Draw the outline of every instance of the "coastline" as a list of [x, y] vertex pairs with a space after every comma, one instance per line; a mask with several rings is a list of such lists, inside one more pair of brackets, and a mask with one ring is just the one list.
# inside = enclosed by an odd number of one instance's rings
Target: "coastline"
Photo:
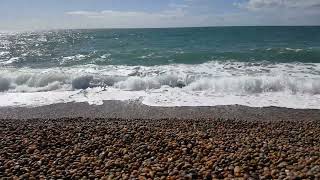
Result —
[[[70, 29], [51, 31], [0, 34], [0, 179], [140, 179], [174, 180], [179, 179], [236, 179], [240, 180], [265, 179], [320, 179], [320, 42], [320, 27], [265, 27], [212, 27], [157, 29]], [[66, 13], [71, 15], [84, 14], [82, 12]], [[168, 7], [172, 9], [180, 7]]]

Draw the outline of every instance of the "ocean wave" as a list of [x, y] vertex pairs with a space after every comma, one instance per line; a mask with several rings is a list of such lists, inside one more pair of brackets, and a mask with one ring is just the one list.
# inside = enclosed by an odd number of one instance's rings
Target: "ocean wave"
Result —
[[158, 89], [162, 87], [163, 86], [168, 86], [173, 88], [177, 87], [181, 88], [186, 86], [189, 82], [188, 81], [185, 77], [180, 77], [177, 75], [170, 74], [172, 75], [162, 75], [154, 77], [130, 77], [125, 80], [117, 82], [114, 86], [117, 88], [128, 90], [136, 90], [134, 91], [153, 89]]
[[238, 104], [258, 107], [269, 106], [276, 106], [296, 108], [320, 108], [320, 64], [304, 63], [267, 63], [221, 62], [214, 61], [195, 65], [177, 64], [154, 66], [108, 66], [86, 65], [58, 68], [35, 69], [29, 68], [1, 68], [0, 75], [0, 106], [24, 106], [29, 105], [33, 106], [71, 102], [86, 102], [99, 105], [105, 100], [139, 100], [146, 105], [159, 106], [205, 106]]
[[92, 65], [63, 68], [39, 69], [21, 68], [23, 69], [9, 68], [4, 69], [0, 72], [1, 84], [0, 91], [19, 92], [29, 92], [59, 90], [62, 91], [69, 91], [75, 89], [83, 89], [96, 87], [111, 88], [130, 91], [143, 91], [155, 89], [159, 89], [163, 87], [174, 88], [180, 88], [186, 91], [208, 91], [215, 93], [252, 94], [270, 92], [284, 92], [297, 93], [320, 94], [320, 64], [270, 64], [264, 63], [260, 64], [254, 63], [228, 62], [211, 62], [198, 65], [190, 65], [178, 64], [152, 67], [144, 66], [135, 67], [129, 66], [98, 66]]
[[284, 48], [273, 48], [261, 49], [263, 50], [259, 49], [250, 49], [253, 51], [272, 51], [280, 53], [282, 53], [286, 51], [289, 52], [294, 52], [298, 53], [297, 52], [305, 51], [309, 51], [312, 49], [308, 48], [307, 49], [297, 48], [291, 48], [288, 47]]
[[245, 94], [253, 94], [269, 92], [288, 92], [294, 94], [296, 93], [320, 94], [320, 78], [316, 79], [294, 78], [285, 77], [281, 76], [267, 76], [253, 77], [244, 76], [240, 77], [217, 78], [213, 79], [201, 79], [190, 84], [187, 88], [194, 91], [210, 91], [216, 93], [222, 93]]
[[295, 48], [297, 49], [291, 48], [285, 48], [285, 50], [290, 51], [299, 52], [304, 50], [305, 49]]
[[278, 76], [263, 76], [258, 77], [252, 76], [224, 77], [215, 77], [195, 79], [185, 79], [187, 78], [171, 75], [166, 76], [150, 77], [131, 77], [123, 81], [117, 82], [114, 87], [126, 90], [132, 90], [136, 91], [152, 89], [158, 89], [164, 86], [167, 86], [173, 88], [183, 88], [183, 90], [192, 91], [209, 91], [213, 93], [222, 93], [245, 94], [253, 94], [269, 92], [281, 92], [285, 91], [293, 94], [297, 93], [320, 94], [320, 78], [316, 79], [297, 78]]

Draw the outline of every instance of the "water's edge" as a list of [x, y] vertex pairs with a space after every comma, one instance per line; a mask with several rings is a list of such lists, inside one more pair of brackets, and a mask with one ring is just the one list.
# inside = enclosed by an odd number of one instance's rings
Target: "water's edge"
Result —
[[104, 101], [103, 105], [90, 105], [87, 103], [65, 103], [49, 105], [37, 107], [0, 107], [0, 119], [44, 119], [71, 118], [79, 117], [88, 118], [109, 118], [132, 119], [181, 119], [203, 119], [212, 118], [216, 119], [221, 118], [228, 119], [262, 121], [273, 121], [290, 120], [294, 121], [313, 120], [320, 120], [320, 110], [308, 109], [294, 109], [274, 107], [266, 107], [262, 108], [256, 107], [251, 107], [236, 105], [225, 106], [199, 107], [157, 107], [144, 105], [138, 102], [120, 101]]

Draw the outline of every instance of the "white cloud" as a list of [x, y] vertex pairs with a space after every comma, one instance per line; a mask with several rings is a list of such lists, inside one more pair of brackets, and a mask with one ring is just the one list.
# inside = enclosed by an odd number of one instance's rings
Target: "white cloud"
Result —
[[177, 10], [171, 10], [165, 11], [158, 13], [151, 13], [139, 11], [115, 11], [111, 10], [97, 11], [74, 11], [68, 12], [65, 14], [75, 16], [80, 16], [90, 18], [107, 18], [105, 19], [112, 18], [122, 18], [139, 19], [143, 19], [148, 18], [146, 19], [153, 18], [157, 19], [160, 18], [174, 18], [186, 16], [184, 11], [180, 9], [175, 9]]
[[85, 22], [89, 22], [92, 24], [98, 25], [104, 27], [118, 27], [122, 28], [129, 27], [166, 27], [189, 26], [193, 26], [198, 24], [204, 21], [205, 17], [201, 16], [193, 16], [189, 14], [182, 8], [174, 8], [176, 9], [164, 10], [166, 11], [157, 12], [151, 13], [153, 12], [135, 11], [116, 11], [112, 10], [96, 11], [77, 11], [67, 12], [66, 15], [70, 16], [76, 19], [81, 19]]
[[317, 17], [320, 17], [320, 0], [250, 0], [240, 3], [234, 3], [235, 6], [240, 8], [243, 12], [248, 12], [248, 17], [255, 16], [261, 21], [257, 21], [257, 24], [261, 23], [267, 25], [320, 25], [320, 19]]
[[303, 8], [320, 8], [320, 1], [318, 0], [249, 0], [248, 2], [244, 3], [237, 3], [238, 6], [246, 8], [250, 10], [272, 9], [287, 8], [287, 9], [294, 8], [292, 9]]
[[171, 8], [175, 8], [182, 9], [187, 8], [190, 6], [187, 4], [181, 4], [171, 3], [167, 6]]

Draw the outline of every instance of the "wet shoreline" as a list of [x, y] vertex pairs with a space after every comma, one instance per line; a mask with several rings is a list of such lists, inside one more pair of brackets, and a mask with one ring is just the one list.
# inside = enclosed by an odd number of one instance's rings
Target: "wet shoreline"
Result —
[[0, 119], [35, 119], [37, 118], [48, 119], [65, 118], [63, 117], [72, 118], [82, 117], [85, 118], [112, 118], [135, 119], [162, 119], [166, 118], [185, 119], [192, 119], [199, 118], [203, 119], [212, 118], [236, 119], [250, 121], [248, 120], [259, 121], [270, 121], [287, 120], [291, 121], [320, 120], [320, 110], [304, 109], [293, 109], [274, 107], [269, 107], [259, 108], [236, 105], [226, 106], [200, 107], [161, 107], [147, 106], [135, 101], [104, 101], [103, 105], [90, 105], [87, 103], [66, 103], [35, 107], [0, 107]]

